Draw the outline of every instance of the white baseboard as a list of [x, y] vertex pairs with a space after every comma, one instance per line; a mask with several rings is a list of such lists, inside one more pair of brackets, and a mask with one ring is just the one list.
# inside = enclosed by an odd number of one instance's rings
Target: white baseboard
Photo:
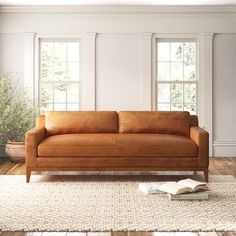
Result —
[[213, 156], [216, 157], [235, 157], [236, 159], [236, 141], [214, 141], [213, 144]]

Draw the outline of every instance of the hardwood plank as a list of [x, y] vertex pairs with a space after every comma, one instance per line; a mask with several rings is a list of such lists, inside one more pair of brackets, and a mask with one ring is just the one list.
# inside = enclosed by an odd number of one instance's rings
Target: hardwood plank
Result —
[[217, 232], [217, 236], [236, 236], [236, 232], [231, 232], [233, 231], [229, 232]]
[[43, 231], [42, 236], [66, 236], [67, 233], [65, 232], [44, 232]]
[[67, 232], [66, 236], [86, 236], [87, 234], [88, 233], [82, 232]]
[[154, 231], [153, 236], [175, 236], [175, 232], [155, 232]]
[[224, 234], [224, 232], [216, 232], [217, 236], [223, 236]]
[[[154, 233], [152, 232], [127, 232], [127, 236], [154, 236]], [[165, 236], [167, 236], [166, 234]]]
[[198, 235], [201, 236], [217, 236], [217, 233], [215, 232], [199, 232]]
[[15, 168], [13, 167], [17, 164], [12, 162], [11, 162], [7, 160], [0, 168], [0, 175], [2, 175], [6, 174], [13, 168]]
[[89, 232], [88, 231], [87, 236], [110, 236], [113, 234], [110, 232]]
[[198, 236], [198, 233], [194, 232], [175, 232], [175, 236]]
[[236, 232], [224, 232], [224, 236], [236, 236]]
[[42, 232], [29, 232], [29, 235], [26, 236], [42, 236]]
[[[0, 158], [0, 168], [1, 166], [2, 165], [9, 159], [1, 157]], [[1, 233], [1, 232], [0, 231], [0, 233]]]
[[1, 235], [2, 236], [42, 236], [42, 232], [1, 232], [0, 236]]
[[129, 234], [126, 232], [111, 232], [111, 235], [114, 236], [126, 236]]
[[25, 174], [25, 164], [23, 163], [15, 163], [15, 164], [6, 174], [12, 175]]
[[175, 232], [155, 232], [154, 231], [153, 236], [175, 236]]

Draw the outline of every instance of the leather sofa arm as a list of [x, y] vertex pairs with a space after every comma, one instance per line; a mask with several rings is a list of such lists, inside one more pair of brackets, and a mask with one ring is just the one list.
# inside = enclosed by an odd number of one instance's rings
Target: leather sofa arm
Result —
[[26, 162], [27, 166], [32, 166], [34, 163], [37, 157], [37, 151], [39, 143], [45, 138], [45, 128], [43, 127], [35, 127], [28, 131], [25, 136], [25, 146]]
[[204, 167], [208, 167], [209, 165], [209, 133], [206, 131], [199, 127], [191, 127], [190, 130], [190, 138], [197, 144], [198, 148], [198, 154], [199, 166]]

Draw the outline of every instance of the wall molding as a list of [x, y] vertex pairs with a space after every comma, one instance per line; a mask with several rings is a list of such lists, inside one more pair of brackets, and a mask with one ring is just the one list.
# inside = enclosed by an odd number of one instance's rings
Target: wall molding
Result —
[[90, 110], [96, 110], [96, 39], [97, 33], [95, 32], [89, 32], [85, 33], [85, 52], [86, 50], [85, 58], [85, 62], [84, 67], [85, 65], [85, 74], [83, 77], [83, 81], [85, 86], [83, 86], [87, 92], [86, 101], [82, 100], [83, 104], [84, 107], [81, 109]]
[[152, 108], [152, 41], [153, 33], [149, 32], [144, 32], [141, 34], [142, 46], [142, 70], [141, 89], [141, 97], [142, 101], [141, 102], [142, 110], [149, 110], [149, 112]]
[[201, 91], [202, 98], [200, 107], [201, 107], [202, 124], [203, 128], [207, 130], [209, 133], [209, 155], [213, 157], [213, 145], [212, 147], [213, 141], [213, 42], [214, 32], [205, 32], [201, 34], [200, 51], [200, 65]]
[[35, 85], [34, 87], [35, 79], [34, 81], [35, 73], [35, 39], [36, 33], [32, 32], [25, 32], [24, 35], [24, 87], [29, 91], [29, 95], [31, 98], [33, 103], [35, 103]]
[[59, 13], [114, 13], [236, 13], [236, 5], [212, 5], [208, 6], [204, 5], [181, 5], [183, 6], [171, 5], [173, 6], [167, 5], [135, 5], [95, 5], [67, 6], [48, 6], [44, 5], [40, 6], [27, 6], [7, 5], [0, 7], [0, 12], [4, 13], [7, 12], [11, 13], [18, 12], [25, 13], [29, 12], [34, 13], [46, 13], [50, 12]]
[[213, 144], [213, 146], [235, 146], [236, 148], [236, 141], [214, 141]]
[[236, 150], [236, 141], [214, 141], [213, 144], [213, 151], [214, 157], [232, 157], [236, 158], [236, 154], [235, 156]]

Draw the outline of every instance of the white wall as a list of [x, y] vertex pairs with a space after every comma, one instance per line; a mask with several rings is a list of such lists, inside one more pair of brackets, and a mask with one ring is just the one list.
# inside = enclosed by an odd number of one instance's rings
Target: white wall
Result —
[[214, 136], [213, 140], [214, 150], [214, 156], [223, 156], [226, 154], [229, 156], [236, 156], [236, 90], [236, 34], [217, 34], [214, 39], [214, 104], [213, 108], [214, 114], [214, 125], [213, 123], [214, 131]]
[[138, 35], [116, 34], [101, 34], [97, 36], [96, 59], [97, 63], [96, 76], [96, 106], [97, 110], [138, 110], [142, 109], [140, 95], [140, 88], [141, 84], [140, 71], [141, 66], [140, 61], [140, 39]]
[[13, 71], [18, 72], [23, 74], [24, 70], [24, 63], [23, 65], [24, 59], [23, 61], [24, 55], [24, 46], [23, 48], [24, 43], [24, 39], [23, 34], [8, 33], [6, 34], [0, 34], [0, 72], [3, 73], [7, 73]]
[[[159, 8], [152, 7], [146, 8], [125, 8], [121, 9], [114, 7], [101, 10], [93, 8], [93, 12], [73, 8], [66, 10], [39, 9], [0, 9], [0, 72], [17, 71], [22, 72], [24, 68], [24, 32], [33, 32], [37, 35], [52, 35], [57, 36], [80, 35], [82, 51], [81, 55], [83, 68], [81, 68], [82, 104], [82, 109], [113, 110], [149, 110], [153, 101], [148, 102], [153, 96], [151, 88], [151, 80], [155, 78], [155, 71], [152, 67], [155, 63], [155, 57], [152, 37], [167, 37], [175, 35], [179, 37], [186, 37], [186, 35], [194, 35], [199, 39], [200, 53], [200, 103], [200, 125], [208, 129], [213, 137], [214, 145], [213, 153], [217, 156], [236, 156], [236, 133], [234, 119], [236, 110], [229, 103], [234, 102], [236, 97], [233, 90], [236, 86], [235, 74], [236, 16], [236, 8], [214, 8], [207, 7], [189, 8], [169, 8], [163, 11]], [[213, 70], [213, 94], [211, 94], [212, 73], [211, 66], [211, 37], [214, 33], [213, 50], [214, 59]], [[93, 39], [89, 35], [96, 33], [94, 40], [95, 47], [93, 52]], [[152, 48], [153, 54], [146, 53], [146, 49]], [[223, 142], [231, 145], [222, 146]], [[95, 60], [93, 65], [93, 55]], [[223, 91], [223, 87], [228, 88]], [[211, 117], [213, 113], [213, 121]]]

